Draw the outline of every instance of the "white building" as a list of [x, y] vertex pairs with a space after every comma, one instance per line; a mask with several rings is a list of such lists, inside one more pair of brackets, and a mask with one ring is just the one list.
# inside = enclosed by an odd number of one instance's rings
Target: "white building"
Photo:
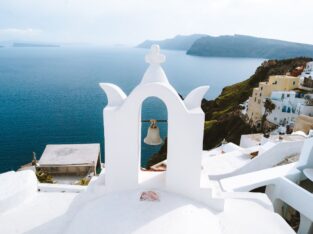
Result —
[[299, 155], [306, 137], [295, 135], [285, 135], [281, 136], [277, 135], [272, 135], [267, 138], [262, 135], [264, 134], [250, 134], [241, 136], [240, 147], [232, 143], [228, 143], [210, 151], [204, 151], [202, 157], [202, 165], [203, 171], [211, 180], [222, 180], [220, 179], [255, 171], [270, 168], [289, 161], [297, 161]]
[[267, 120], [272, 123], [278, 125], [285, 125], [294, 124], [296, 118], [301, 115], [313, 116], [313, 106], [307, 104], [306, 97], [313, 98], [313, 94], [303, 94], [298, 92], [292, 91], [273, 91], [271, 95], [270, 99], [275, 105], [275, 109], [267, 116]]
[[88, 177], [89, 178], [98, 174], [101, 170], [101, 163], [100, 144], [69, 144], [47, 145], [38, 163], [37, 169], [41, 170], [48, 174], [53, 176], [54, 183], [63, 183], [72, 184], [80, 180], [80, 179]]
[[313, 62], [310, 62], [306, 64], [306, 67], [300, 76], [300, 88], [306, 90], [313, 91]]
[[[289, 206], [298, 211], [300, 215], [300, 224], [297, 233], [300, 234], [309, 234], [313, 233], [313, 226], [312, 222], [313, 218], [313, 196], [312, 192], [313, 176], [313, 138], [309, 138], [304, 143], [298, 162], [296, 162], [285, 165], [244, 174], [222, 179], [220, 183], [224, 191], [248, 191], [265, 186], [266, 187], [265, 192], [273, 203], [276, 212], [282, 215], [285, 213], [287, 207]], [[312, 187], [305, 186], [302, 182], [310, 185]]]
[[313, 77], [313, 60], [312, 62], [308, 62], [306, 65], [306, 67], [301, 75], [303, 77], [309, 77], [309, 76]]

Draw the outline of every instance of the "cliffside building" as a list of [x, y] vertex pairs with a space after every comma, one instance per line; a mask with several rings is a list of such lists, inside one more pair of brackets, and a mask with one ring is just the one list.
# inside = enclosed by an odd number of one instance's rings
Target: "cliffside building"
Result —
[[303, 86], [308, 88], [313, 89], [313, 78], [311, 77], [304, 77], [303, 82]]
[[312, 62], [308, 62], [306, 65], [306, 67], [303, 72], [302, 75], [302, 76], [306, 77], [310, 76], [313, 77], [313, 60]]
[[252, 125], [256, 125], [260, 124], [261, 119], [264, 112], [263, 108], [263, 104], [265, 99], [270, 97], [273, 91], [289, 91], [298, 88], [300, 80], [299, 77], [296, 77], [284, 75], [276, 75], [274, 76], [270, 76], [268, 82], [261, 82], [259, 83], [259, 87], [253, 89], [253, 92], [251, 97], [249, 97], [247, 111], [247, 115], [249, 120]]
[[306, 64], [306, 67], [302, 73], [300, 77], [300, 87], [303, 89], [313, 91], [313, 62], [310, 62]]
[[294, 124], [296, 118], [300, 115], [313, 116], [313, 106], [308, 100], [313, 99], [313, 94], [305, 94], [300, 92], [292, 91], [273, 91], [270, 99], [275, 105], [275, 109], [267, 116], [267, 120], [272, 123], [276, 125], [285, 125]]

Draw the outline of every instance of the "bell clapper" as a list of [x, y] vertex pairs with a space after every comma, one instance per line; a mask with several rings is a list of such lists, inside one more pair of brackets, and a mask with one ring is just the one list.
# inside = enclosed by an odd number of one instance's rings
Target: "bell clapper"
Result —
[[154, 129], [157, 128], [157, 123], [156, 125], [157, 121], [158, 120], [152, 119], [150, 121], [150, 127]]

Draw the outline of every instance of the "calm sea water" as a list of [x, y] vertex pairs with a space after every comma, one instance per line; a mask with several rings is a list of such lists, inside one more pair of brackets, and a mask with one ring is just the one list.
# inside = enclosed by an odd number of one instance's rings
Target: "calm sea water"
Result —
[[[32, 151], [36, 152], [39, 158], [47, 144], [74, 143], [101, 143], [103, 158], [103, 124], [102, 111], [107, 101], [105, 94], [98, 86], [98, 82], [111, 82], [117, 84], [128, 94], [140, 81], [147, 66], [144, 61], [145, 49], [121, 48], [2, 48], [0, 52], [0, 172], [16, 169], [21, 165], [29, 162], [32, 158]], [[206, 96], [207, 99], [215, 98], [221, 91], [224, 86], [243, 80], [249, 77], [261, 63], [261, 59], [204, 58], [185, 55], [184, 52], [170, 51], [163, 51], [167, 57], [167, 61], [163, 66], [170, 82], [183, 96], [197, 86], [210, 84], [211, 88]], [[144, 102], [142, 110], [142, 119], [149, 119], [154, 118], [161, 119], [167, 119], [166, 107], [160, 101], [150, 98]], [[142, 163], [143, 167], [151, 155], [159, 150], [159, 147], [149, 146], [142, 143]], [[166, 136], [167, 124], [160, 123], [162, 138]], [[142, 136], [145, 136], [148, 124], [144, 124], [142, 128]]]

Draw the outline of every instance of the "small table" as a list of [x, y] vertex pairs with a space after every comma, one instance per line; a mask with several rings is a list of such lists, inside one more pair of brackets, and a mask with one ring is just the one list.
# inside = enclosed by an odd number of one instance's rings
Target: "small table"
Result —
[[303, 170], [304, 175], [310, 180], [313, 181], [313, 168], [307, 168]]

